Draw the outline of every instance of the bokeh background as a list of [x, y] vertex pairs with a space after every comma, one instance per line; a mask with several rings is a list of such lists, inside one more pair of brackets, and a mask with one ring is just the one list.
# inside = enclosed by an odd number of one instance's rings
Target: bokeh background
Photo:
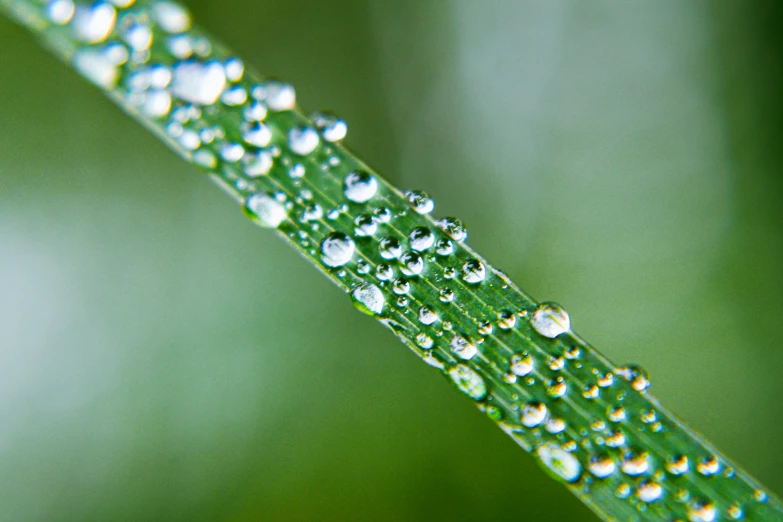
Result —
[[[2, 520], [348, 520], [365, 521], [592, 520], [592, 515], [451, 387], [374, 321], [357, 313], [338, 291], [271, 233], [254, 227], [230, 200], [6, 19], [0, 19], [0, 514]], [[349, 122], [348, 144], [398, 186], [425, 189], [436, 197], [436, 215], [457, 215], [469, 225], [471, 244], [537, 298], [556, 300], [569, 309], [575, 329], [618, 363], [639, 362], [653, 374], [653, 393], [768, 486], [783, 492], [783, 406], [783, 146], [783, 20], [780, 2], [635, 2], [268, 0], [190, 1], [194, 16], [259, 69], [293, 81], [305, 109], [332, 108]]]

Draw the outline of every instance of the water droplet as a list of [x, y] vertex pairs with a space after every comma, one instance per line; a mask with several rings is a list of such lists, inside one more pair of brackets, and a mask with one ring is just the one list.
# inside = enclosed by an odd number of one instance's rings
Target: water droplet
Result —
[[484, 264], [477, 260], [469, 260], [462, 265], [462, 279], [466, 282], [472, 284], [477, 284], [485, 280], [486, 274]]
[[431, 337], [422, 332], [418, 334], [417, 333], [416, 342], [418, 346], [424, 349], [430, 349], [434, 343]]
[[98, 86], [104, 89], [110, 89], [116, 84], [119, 76], [119, 72], [115, 63], [103, 53], [97, 50], [89, 49], [85, 49], [77, 52], [74, 56], [72, 62], [73, 66], [87, 79]]
[[379, 287], [370, 283], [360, 283], [351, 289], [351, 295], [354, 306], [367, 315], [377, 315], [381, 313], [385, 304], [385, 298]]
[[252, 219], [262, 226], [270, 228], [276, 228], [287, 218], [287, 212], [284, 206], [270, 194], [262, 192], [251, 195], [245, 200], [245, 210]]
[[736, 520], [740, 520], [744, 518], [744, 514], [741, 507], [737, 505], [731, 505], [728, 509], [727, 513], [731, 519]]
[[336, 142], [344, 139], [347, 133], [347, 124], [335, 115], [327, 112], [323, 112], [312, 115], [312, 120], [315, 126], [321, 133], [324, 139], [329, 142]]
[[628, 475], [633, 476], [638, 476], [647, 473], [649, 469], [649, 461], [647, 453], [643, 451], [633, 450], [629, 450], [625, 455], [622, 461], [621, 466], [622, 471]]
[[458, 242], [463, 242], [467, 237], [467, 231], [463, 223], [459, 219], [452, 217], [447, 217], [436, 222], [436, 224], [440, 227], [454, 240]]
[[111, 4], [99, 1], [90, 6], [80, 5], [76, 7], [76, 11], [72, 21], [73, 27], [77, 38], [88, 43], [97, 43], [106, 39], [113, 29], [116, 19], [116, 10]]
[[255, 101], [245, 108], [243, 112], [243, 116], [246, 121], [253, 122], [258, 122], [262, 121], [266, 118], [267, 112], [267, 107], [262, 103], [258, 101]]
[[436, 244], [436, 252], [442, 256], [446, 256], [450, 255], [454, 252], [454, 248], [453, 244], [450, 240], [446, 239], [439, 239]]
[[444, 288], [440, 291], [439, 298], [442, 302], [447, 303], [453, 302], [455, 295], [454, 297], [454, 292], [449, 288]]
[[538, 426], [545, 420], [548, 411], [545, 404], [535, 401], [527, 402], [521, 411], [521, 421], [524, 426], [531, 428]]
[[614, 380], [613, 374], [611, 372], [607, 372], [599, 375], [596, 382], [599, 387], [605, 388], [610, 386], [613, 384]]
[[578, 359], [581, 355], [581, 351], [579, 347], [574, 345], [566, 348], [564, 352], [564, 356], [568, 359], [573, 360]]
[[640, 484], [637, 489], [637, 494], [640, 500], [646, 503], [652, 503], [663, 497], [663, 489], [660, 484], [652, 481], [645, 481]]
[[51, 0], [47, 6], [47, 16], [52, 23], [59, 25], [67, 24], [73, 17], [75, 10], [75, 6], [72, 0]]
[[532, 357], [526, 353], [521, 354], [515, 354], [510, 357], [510, 371], [517, 376], [525, 376], [532, 372], [534, 365]]
[[683, 455], [676, 455], [668, 458], [666, 462], [666, 467], [667, 471], [673, 475], [681, 475], [685, 473], [689, 470], [689, 461], [687, 456]]
[[464, 360], [471, 360], [477, 353], [477, 349], [475, 345], [465, 338], [460, 336], [454, 336], [451, 341], [450, 344], [451, 351], [458, 357]]
[[402, 278], [397, 278], [392, 284], [392, 289], [395, 294], [400, 295], [407, 294], [410, 290], [410, 283], [406, 279]]
[[498, 314], [498, 327], [504, 330], [510, 330], [515, 326], [516, 322], [516, 316], [513, 312], [505, 310]]
[[564, 396], [567, 392], [567, 385], [562, 376], [559, 376], [553, 380], [548, 381], [546, 385], [546, 390], [548, 395], [553, 398], [559, 398]]
[[424, 261], [418, 253], [407, 251], [400, 256], [400, 269], [405, 275], [412, 276], [418, 275], [423, 271], [424, 265]]
[[483, 379], [476, 371], [464, 364], [459, 364], [449, 369], [448, 374], [459, 390], [475, 400], [481, 400], [487, 395], [487, 388]]
[[267, 151], [258, 151], [260, 152], [246, 154], [243, 158], [243, 172], [249, 177], [253, 178], [268, 174], [272, 167], [274, 162], [272, 155]]
[[243, 125], [242, 139], [249, 144], [258, 147], [264, 147], [268, 146], [272, 138], [272, 133], [268, 126], [259, 122], [254, 122], [251, 124]]
[[346, 175], [344, 179], [343, 188], [345, 197], [351, 201], [357, 203], [364, 203], [370, 200], [376, 193], [378, 188], [378, 184], [376, 178], [368, 172], [361, 170], [356, 170]]
[[555, 338], [564, 333], [570, 330], [570, 318], [564, 309], [555, 303], [542, 303], [537, 307], [530, 320], [532, 327], [541, 335], [548, 338]]
[[616, 469], [616, 465], [613, 459], [609, 455], [601, 453], [602, 454], [596, 454], [591, 456], [588, 462], [588, 468], [591, 473], [598, 478], [603, 479], [613, 474]]
[[438, 317], [437, 313], [426, 307], [421, 307], [418, 314], [418, 318], [421, 323], [425, 325], [431, 325], [437, 321]]
[[354, 221], [356, 235], [359, 236], [365, 237], [374, 235], [377, 231], [377, 222], [374, 216], [364, 214], [356, 217]]
[[614, 406], [610, 406], [607, 410], [607, 416], [611, 422], [620, 422], [626, 420], [626, 411], [622, 406], [616, 405]]
[[190, 16], [187, 10], [177, 3], [166, 1], [159, 1], [153, 7], [153, 17], [159, 26], [165, 31], [172, 34], [184, 32], [190, 28], [191, 22]]
[[425, 227], [416, 227], [409, 233], [409, 242], [412, 249], [418, 251], [425, 251], [432, 247], [435, 241], [435, 236], [429, 228]]
[[648, 389], [651, 383], [649, 376], [643, 368], [637, 365], [629, 365], [616, 369], [614, 372], [630, 383], [632, 388], [637, 391], [642, 392]]
[[244, 153], [244, 149], [241, 144], [237, 143], [230, 143], [225, 143], [220, 146], [220, 155], [224, 161], [231, 163], [239, 161], [243, 157]]
[[558, 418], [550, 417], [545, 424], [545, 428], [547, 432], [554, 434], [562, 433], [566, 428], [566, 423], [562, 419]]
[[430, 198], [426, 192], [415, 190], [411, 191], [407, 191], [405, 195], [409, 203], [417, 213], [422, 214], [430, 213], [434, 208], [434, 201]]
[[296, 95], [293, 86], [289, 84], [274, 80], [269, 80], [263, 88], [267, 105], [272, 111], [285, 111], [294, 109], [296, 102]]
[[574, 482], [578, 480], [581, 474], [581, 465], [577, 459], [570, 453], [557, 444], [552, 442], [546, 442], [537, 449], [537, 455], [544, 467], [559, 478], [567, 482]]
[[392, 215], [391, 211], [386, 207], [377, 207], [373, 209], [373, 213], [377, 219], [381, 222], [385, 223], [389, 223], [391, 221]]
[[608, 434], [605, 440], [607, 446], [615, 448], [625, 445], [626, 441], [624, 433], [620, 430], [618, 430]]
[[710, 455], [702, 458], [697, 464], [697, 469], [702, 475], [707, 476], [711, 476], [717, 474], [720, 470], [720, 464], [718, 460], [715, 456]]
[[400, 242], [396, 238], [390, 237], [385, 237], [380, 240], [379, 244], [380, 254], [382, 258], [389, 260], [397, 258], [402, 254], [402, 248]]
[[150, 118], [160, 118], [167, 115], [170, 111], [172, 102], [171, 97], [168, 91], [161, 89], [156, 89], [145, 92], [144, 95], [143, 102], [141, 106], [141, 110], [144, 115]]
[[202, 105], [211, 105], [220, 97], [226, 85], [226, 78], [224, 69], [221, 63], [216, 61], [204, 63], [192, 61], [184, 61], [176, 64], [173, 69], [173, 78], [171, 92], [177, 97], [190, 103]]
[[484, 335], [489, 335], [493, 333], [493, 328], [492, 324], [488, 321], [481, 321], [478, 325], [478, 330], [479, 334]]
[[123, 37], [125, 41], [133, 50], [138, 52], [147, 50], [150, 46], [152, 42], [152, 33], [150, 27], [145, 24], [134, 23], [127, 28], [123, 33]]
[[717, 518], [717, 511], [713, 503], [702, 499], [697, 499], [688, 504], [688, 518], [690, 522], [714, 522]]
[[376, 276], [379, 280], [384, 281], [390, 280], [393, 276], [393, 271], [392, 267], [384, 263], [382, 263], [376, 266]]
[[306, 156], [313, 152], [319, 144], [320, 140], [319, 136], [315, 129], [309, 126], [293, 126], [288, 133], [288, 144], [290, 149], [296, 154], [302, 156]]
[[351, 259], [355, 251], [355, 244], [352, 238], [340, 232], [332, 232], [322, 241], [321, 246], [322, 260], [324, 264], [330, 267], [338, 267], [347, 264]]

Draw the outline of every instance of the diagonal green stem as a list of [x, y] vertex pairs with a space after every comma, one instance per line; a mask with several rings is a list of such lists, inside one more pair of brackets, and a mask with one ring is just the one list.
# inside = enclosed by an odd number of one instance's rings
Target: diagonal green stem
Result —
[[343, 121], [327, 113], [307, 117], [297, 110], [292, 86], [258, 76], [211, 36], [191, 25], [190, 14], [178, 4], [169, 1], [119, 0], [74, 6], [71, 0], [0, 0], [0, 4], [11, 17], [34, 32], [55, 54], [73, 66], [187, 161], [196, 165], [242, 205], [247, 215], [263, 226], [271, 228], [350, 296], [358, 309], [380, 320], [423, 360], [440, 371], [525, 450], [533, 452], [543, 467], [604, 519], [709, 521], [721, 519], [775, 520], [783, 518], [781, 502], [648, 395], [649, 378], [639, 366], [618, 368], [571, 331], [568, 316], [559, 306], [533, 300], [464, 243], [467, 232], [455, 218], [432, 219], [432, 200], [422, 192], [401, 193], [340, 144], [346, 129]]

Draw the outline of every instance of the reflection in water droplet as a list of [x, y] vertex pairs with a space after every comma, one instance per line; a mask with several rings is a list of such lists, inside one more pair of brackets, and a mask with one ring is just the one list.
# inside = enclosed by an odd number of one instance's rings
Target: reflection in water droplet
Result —
[[429, 228], [425, 227], [416, 227], [409, 233], [409, 242], [412, 249], [416, 251], [425, 251], [432, 247], [435, 241], [435, 236]]
[[689, 468], [689, 461], [687, 456], [683, 455], [674, 455], [676, 456], [669, 457], [666, 462], [666, 468], [668, 472], [674, 475], [681, 475], [687, 472]]
[[446, 256], [451, 255], [454, 251], [454, 247], [452, 241], [445, 239], [439, 239], [436, 244], [436, 251], [439, 255]]
[[253, 220], [262, 226], [270, 228], [276, 228], [287, 218], [287, 212], [284, 206], [279, 202], [270, 194], [261, 192], [251, 195], [245, 201], [245, 211]]
[[332, 232], [321, 243], [322, 260], [326, 266], [337, 267], [347, 264], [351, 259], [355, 251], [355, 243], [350, 237], [340, 232]]
[[431, 212], [434, 208], [434, 201], [424, 192], [415, 190], [413, 191], [408, 191], [405, 195], [408, 201], [415, 211], [420, 214], [426, 214]]
[[532, 315], [530, 321], [533, 328], [541, 335], [550, 338], [554, 338], [570, 330], [570, 318], [564, 309], [555, 303], [541, 303]]
[[324, 139], [329, 142], [336, 142], [344, 139], [347, 133], [347, 123], [330, 112], [315, 113], [311, 118], [315, 126], [321, 133]]
[[364, 203], [370, 200], [376, 193], [378, 188], [378, 184], [376, 178], [368, 172], [362, 170], [358, 170], [349, 173], [345, 176], [343, 184], [343, 191], [346, 198], [355, 203]]
[[483, 379], [476, 371], [464, 364], [458, 364], [450, 369], [448, 373], [451, 378], [457, 387], [464, 393], [475, 400], [481, 400], [487, 395], [487, 386]]
[[637, 494], [642, 501], [646, 503], [651, 503], [660, 499], [663, 495], [663, 489], [660, 484], [652, 481], [645, 481], [640, 484], [637, 489]]
[[521, 421], [523, 425], [529, 428], [535, 427], [542, 423], [546, 417], [548, 411], [545, 404], [535, 401], [527, 402], [521, 411]]
[[648, 389], [651, 383], [650, 380], [649, 375], [641, 366], [635, 365], [629, 365], [616, 369], [614, 372], [630, 383], [632, 388], [637, 391], [642, 392]]
[[581, 465], [577, 459], [570, 453], [557, 444], [552, 442], [546, 442], [538, 448], [536, 454], [545, 468], [551, 472], [557, 477], [567, 482], [574, 482], [578, 480], [581, 474]]
[[452, 352], [458, 357], [464, 360], [471, 360], [477, 353], [477, 347], [464, 337], [458, 336], [454, 336], [451, 341], [450, 346]]
[[418, 318], [421, 323], [425, 325], [431, 325], [437, 321], [438, 317], [437, 313], [426, 307], [421, 307], [419, 311]]
[[625, 454], [621, 464], [621, 468], [623, 472], [631, 476], [638, 476], [647, 473], [649, 469], [649, 461], [647, 453], [643, 451], [631, 450]]
[[447, 217], [436, 222], [436, 224], [442, 228], [452, 239], [458, 242], [463, 242], [467, 237], [467, 231], [463, 223], [459, 219], [452, 217]]
[[292, 110], [296, 104], [296, 95], [293, 86], [287, 83], [272, 80], [267, 82], [259, 92], [264, 94], [266, 103], [269, 109], [273, 111], [283, 111]]
[[379, 244], [380, 254], [382, 258], [389, 260], [397, 258], [402, 254], [402, 248], [400, 242], [396, 238], [390, 237], [385, 237], [380, 240]]
[[296, 154], [302, 156], [306, 156], [313, 152], [319, 144], [320, 140], [318, 133], [312, 127], [306, 126], [295, 126], [290, 129], [288, 133], [288, 144], [290, 149]]
[[603, 479], [613, 474], [616, 469], [616, 465], [613, 459], [609, 455], [603, 454], [596, 454], [591, 456], [588, 462], [588, 468], [591, 473], [598, 478]]
[[421, 256], [415, 252], [408, 251], [401, 255], [399, 260], [400, 262], [400, 269], [405, 275], [412, 276], [421, 274], [424, 267], [424, 262]]
[[534, 364], [532, 357], [526, 353], [524, 354], [515, 354], [510, 357], [510, 369], [512, 373], [518, 376], [524, 376], [528, 374], [533, 370]]
[[688, 506], [688, 518], [690, 522], [714, 522], [717, 518], [717, 511], [713, 503], [702, 499], [694, 499]]
[[184, 61], [175, 65], [173, 69], [173, 77], [171, 91], [174, 96], [190, 103], [201, 105], [211, 105], [220, 97], [226, 85], [226, 78], [224, 69], [221, 63], [216, 61], [204, 63], [192, 61]]
[[379, 287], [370, 283], [360, 283], [351, 289], [351, 295], [354, 306], [361, 311], [369, 315], [377, 315], [381, 313], [385, 304], [385, 299]]
[[466, 282], [472, 284], [477, 284], [485, 280], [486, 274], [485, 266], [480, 261], [473, 259], [475, 260], [470, 260], [464, 263], [462, 267], [462, 279]]

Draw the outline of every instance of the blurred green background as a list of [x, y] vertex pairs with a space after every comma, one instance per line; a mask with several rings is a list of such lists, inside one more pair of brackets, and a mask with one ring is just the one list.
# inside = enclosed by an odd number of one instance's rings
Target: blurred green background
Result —
[[[231, 201], [6, 19], [0, 19], [0, 517], [4, 520], [424, 520], [592, 520], [590, 513], [460, 395], [374, 321], [357, 313], [346, 298], [272, 234], [254, 227]], [[469, 224], [471, 244], [537, 298], [557, 300], [569, 310], [575, 329], [618, 363], [639, 362], [653, 374], [653, 393], [773, 490], [783, 492], [783, 406], [783, 273], [782, 20], [780, 2], [685, 2], [359, 1], [190, 1], [195, 17], [259, 69], [293, 81], [305, 109], [332, 108], [349, 122], [348, 144], [401, 188], [422, 188], [436, 197], [436, 215], [457, 215]]]

